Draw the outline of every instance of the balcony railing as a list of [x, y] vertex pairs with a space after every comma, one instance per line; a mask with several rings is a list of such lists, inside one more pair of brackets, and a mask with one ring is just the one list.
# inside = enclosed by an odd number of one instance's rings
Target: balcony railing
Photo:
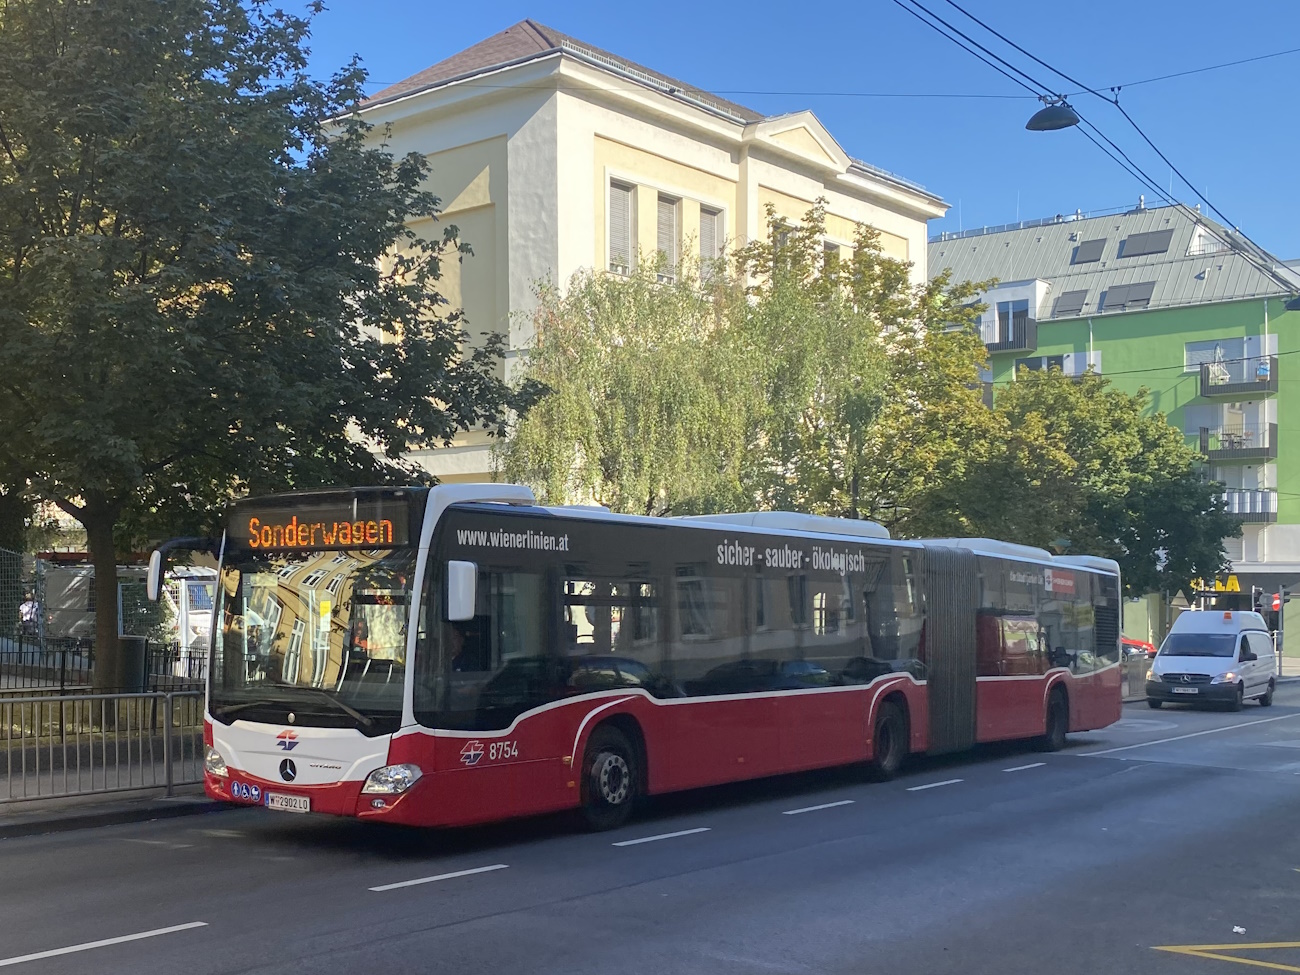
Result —
[[1278, 392], [1278, 360], [1276, 356], [1261, 356], [1218, 362], [1203, 363], [1200, 367], [1200, 395], [1204, 397], [1261, 397]]
[[1004, 326], [1000, 324], [994, 335], [994, 341], [985, 343], [989, 353], [1018, 350], [1035, 350], [1037, 346], [1037, 322], [1033, 319], [1027, 319]]
[[1224, 428], [1199, 428], [1199, 450], [1212, 462], [1241, 462], [1271, 460], [1277, 459], [1277, 423], [1263, 424], [1244, 424], [1240, 427]]
[[1278, 515], [1278, 492], [1274, 489], [1227, 489], [1224, 494], [1229, 514], [1239, 516], [1244, 523], [1276, 523]]

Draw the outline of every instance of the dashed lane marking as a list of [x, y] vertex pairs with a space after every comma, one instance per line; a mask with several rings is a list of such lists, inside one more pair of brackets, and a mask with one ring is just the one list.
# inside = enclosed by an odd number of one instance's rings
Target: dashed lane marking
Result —
[[369, 888], [372, 892], [380, 892], [432, 883], [467, 876], [485, 873], [508, 868], [507, 864], [496, 864], [487, 866], [452, 872], [383, 885]]
[[1293, 949], [1300, 948], [1300, 942], [1276, 942], [1270, 943], [1206, 945], [1152, 946], [1155, 950], [1195, 957], [1211, 959], [1277, 971], [1300, 973], [1300, 967], [1293, 965], [1223, 954], [1224, 951], [1263, 951], [1277, 949]]
[[178, 932], [207, 926], [207, 922], [190, 922], [184, 924], [176, 925], [123, 936], [116, 937], [12, 957], [0, 960], [0, 967], [11, 966], [33, 961], [66, 955], [119, 944], [151, 938]]
[[958, 778], [957, 778], [911, 787], [905, 790], [911, 792], [921, 791], [960, 783], [965, 780]]
[[1300, 717], [1300, 713], [1297, 713], [1239, 723], [1232, 725], [1209, 729], [1183, 735], [1095, 751], [1076, 753], [1083, 757], [1108, 755], [1113, 753], [1167, 743], [1254, 726], [1272, 722]]
[[1024, 765], [1003, 769], [1004, 772], [1016, 772], [1028, 770], [1045, 766], [1048, 763], [1042, 762], [1037, 762]]
[[613, 843], [614, 847], [626, 847], [706, 832], [712, 829], [708, 827], [701, 827], [692, 829], [678, 831], [627, 840]]
[[783, 811], [782, 815], [796, 815], [854, 804], [855, 800], [841, 800], [812, 806]]

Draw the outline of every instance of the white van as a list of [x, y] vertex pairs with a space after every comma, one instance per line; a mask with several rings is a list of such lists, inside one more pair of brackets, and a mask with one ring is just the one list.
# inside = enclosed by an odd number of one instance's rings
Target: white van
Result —
[[1154, 659], [1145, 687], [1149, 707], [1158, 708], [1165, 702], [1225, 704], [1237, 711], [1247, 699], [1258, 700], [1261, 706], [1272, 705], [1277, 673], [1272, 639], [1262, 616], [1254, 612], [1187, 611], [1177, 618]]

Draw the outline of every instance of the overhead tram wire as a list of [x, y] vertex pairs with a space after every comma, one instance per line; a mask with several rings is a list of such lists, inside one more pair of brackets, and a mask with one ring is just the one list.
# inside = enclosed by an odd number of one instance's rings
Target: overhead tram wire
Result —
[[900, 0], [891, 0], [901, 9], [910, 14], [924, 24], [1003, 75], [1019, 86], [1030, 92], [1034, 98], [1042, 98], [1041, 93], [973, 49], [946, 32]]
[[[1153, 142], [1119, 102], [1118, 94], [1121, 85], [1111, 89], [1116, 95], [1109, 97], [1062, 71], [1021, 46], [964, 8], [954, 0], [944, 1], [972, 21], [1019, 52], [1060, 77], [1115, 107], [1149, 146], [1182, 182], [1225, 224], [1257, 250], [1265, 251], [1208, 199], [1172, 162]], [[1268, 277], [1279, 280], [1276, 270], [1265, 265], [1252, 254], [1243, 254], [1249, 262]], [[1094, 124], [1088, 123], [1099, 135], [1124, 155]], [[1185, 204], [1175, 202], [1176, 205], [1192, 212]], [[910, 1], [919, 7], [925, 9], [917, 0]], [[1169, 199], [1165, 194], [1157, 191], [1160, 198]]]
[[[966, 42], [1029, 82], [1039, 90], [1034, 93], [1040, 98], [1044, 96], [1060, 97], [1051, 87], [1044, 84], [969, 36], [916, 0], [908, 0], [912, 7], [905, 6], [900, 0], [892, 0], [899, 6], [916, 16], [933, 29], [973, 54], [973, 50], [960, 42], [952, 34], [956, 35]], [[953, 33], [948, 35], [944, 30], [922, 17], [922, 13]], [[1028, 90], [1035, 91], [1030, 85], [1017, 81]], [[986, 58], [976, 54], [982, 60], [989, 64]], [[1004, 69], [998, 68], [1004, 74], [1008, 74]]]

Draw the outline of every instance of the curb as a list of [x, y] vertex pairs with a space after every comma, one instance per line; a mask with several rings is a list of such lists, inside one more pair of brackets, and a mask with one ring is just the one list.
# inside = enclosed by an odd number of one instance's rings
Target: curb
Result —
[[110, 806], [102, 806], [42, 815], [38, 813], [26, 814], [7, 822], [0, 816], [0, 839], [57, 833], [81, 829], [145, 822], [221, 812], [235, 807], [203, 797], [182, 796], [169, 799], [152, 799], [115, 802]]

